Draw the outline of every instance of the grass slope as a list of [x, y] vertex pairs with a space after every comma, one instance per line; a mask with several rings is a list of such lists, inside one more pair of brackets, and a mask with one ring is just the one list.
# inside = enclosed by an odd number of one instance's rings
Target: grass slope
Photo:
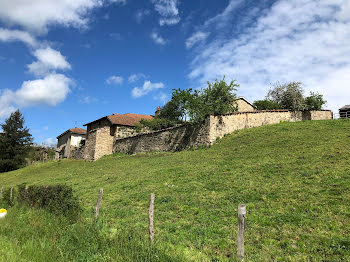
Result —
[[[31, 184], [67, 183], [73, 186], [85, 210], [84, 216], [92, 217], [93, 207], [96, 201], [99, 187], [104, 187], [104, 192], [101, 219], [110, 232], [119, 232], [125, 229], [138, 232], [143, 235], [147, 234], [147, 211], [150, 192], [156, 193], [155, 210], [155, 219], [156, 241], [167, 248], [170, 254], [179, 254], [187, 261], [219, 261], [234, 260], [236, 249], [237, 221], [237, 207], [239, 203], [247, 203], [246, 253], [247, 261], [335, 261], [350, 261], [350, 121], [340, 120], [288, 123], [243, 130], [225, 137], [211, 147], [195, 151], [186, 151], [174, 153], [152, 153], [132, 155], [111, 155], [92, 163], [88, 162], [68, 160], [35, 165], [13, 172], [0, 174], [0, 183], [7, 187], [14, 186], [24, 182]], [[21, 236], [7, 236], [8, 251], [19, 243]], [[11, 223], [3, 220], [2, 224]]]

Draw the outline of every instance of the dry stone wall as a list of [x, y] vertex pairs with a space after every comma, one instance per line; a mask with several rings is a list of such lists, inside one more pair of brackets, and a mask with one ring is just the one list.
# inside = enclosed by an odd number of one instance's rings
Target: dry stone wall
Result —
[[197, 147], [201, 145], [210, 145], [218, 138], [222, 137], [237, 130], [279, 123], [283, 121], [293, 122], [307, 120], [321, 120], [332, 119], [333, 115], [331, 111], [292, 112], [287, 110], [275, 110], [271, 111], [265, 111], [243, 112], [235, 113], [227, 115], [215, 116], [209, 116], [204, 124], [198, 126], [186, 125], [176, 127], [145, 134], [143, 134], [116, 140], [114, 142], [113, 152], [118, 152], [131, 154], [135, 153], [157, 151], [178, 151], [190, 147]]
[[141, 134], [134, 136], [122, 139], [115, 140], [113, 152], [118, 152], [131, 154], [135, 153], [155, 151], [179, 151], [191, 147], [197, 147], [201, 145], [205, 145], [209, 144], [209, 132], [209, 124], [208, 119], [204, 124], [200, 125], [183, 125], [149, 133]]

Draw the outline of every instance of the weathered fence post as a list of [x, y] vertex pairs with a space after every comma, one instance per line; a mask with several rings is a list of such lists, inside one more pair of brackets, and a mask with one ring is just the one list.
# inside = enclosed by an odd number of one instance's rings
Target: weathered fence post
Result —
[[103, 188], [100, 188], [99, 191], [99, 193], [95, 209], [95, 219], [97, 219], [99, 215], [99, 211], [102, 199], [103, 192]]
[[3, 196], [3, 185], [1, 185], [0, 198], [4, 197]]
[[154, 233], [154, 221], [153, 223], [154, 217], [154, 202], [155, 196], [153, 192], [150, 197], [149, 210], [149, 234], [150, 242], [153, 243]]
[[13, 187], [11, 187], [10, 194], [10, 200], [12, 203], [12, 197], [13, 191]]
[[246, 206], [243, 204], [239, 204], [238, 209], [238, 236], [237, 240], [238, 254], [238, 259], [242, 261], [244, 260], [244, 235], [245, 231], [246, 215]]

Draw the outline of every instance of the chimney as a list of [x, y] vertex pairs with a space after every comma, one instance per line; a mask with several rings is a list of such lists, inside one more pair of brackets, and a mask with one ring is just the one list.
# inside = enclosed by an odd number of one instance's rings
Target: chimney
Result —
[[156, 111], [155, 112], [155, 116], [157, 117], [159, 115], [160, 111], [160, 106], [158, 106]]

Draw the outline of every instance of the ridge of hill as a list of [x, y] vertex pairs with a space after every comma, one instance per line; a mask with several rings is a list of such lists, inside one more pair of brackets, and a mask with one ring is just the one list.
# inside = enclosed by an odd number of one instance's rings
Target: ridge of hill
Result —
[[156, 194], [155, 209], [155, 221], [156, 241], [160, 242], [180, 254], [188, 261], [224, 261], [234, 259], [236, 252], [237, 218], [237, 207], [239, 203], [245, 203], [247, 207], [246, 252], [246, 261], [269, 261], [274, 260], [297, 261], [331, 261], [350, 260], [350, 120], [329, 120], [291, 123], [284, 122], [280, 124], [238, 131], [221, 139], [211, 147], [173, 153], [159, 152], [130, 155], [117, 154], [105, 157], [95, 162], [64, 160], [34, 165], [12, 172], [0, 174], [0, 183], [9, 188], [23, 183], [34, 184], [44, 184], [64, 183], [72, 185], [85, 211], [85, 216], [91, 216], [100, 186], [105, 189], [100, 214], [102, 220], [107, 222], [111, 231], [129, 228], [147, 235], [147, 211], [150, 192]]

